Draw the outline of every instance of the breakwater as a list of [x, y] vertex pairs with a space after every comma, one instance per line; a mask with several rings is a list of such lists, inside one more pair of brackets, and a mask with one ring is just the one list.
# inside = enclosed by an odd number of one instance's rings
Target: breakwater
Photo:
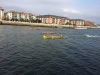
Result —
[[[59, 28], [63, 27], [61, 28], [69, 28], [73, 29], [76, 28], [72, 25], [61, 25], [55, 24], [51, 24], [37, 23], [26, 22], [12, 21], [0, 21], [0, 25], [13, 25], [26, 26], [30, 26], [43, 27], [48, 27]], [[96, 28], [100, 28], [99, 26], [97, 27], [98, 26], [93, 27], [95, 26], [90, 27], [92, 26], [77, 26], [77, 28], [89, 28], [87, 29]]]

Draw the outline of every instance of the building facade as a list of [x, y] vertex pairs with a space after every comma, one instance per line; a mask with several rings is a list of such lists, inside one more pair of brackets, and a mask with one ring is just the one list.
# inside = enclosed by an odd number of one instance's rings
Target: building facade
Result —
[[73, 25], [80, 26], [84, 26], [85, 22], [85, 20], [79, 19], [70, 19], [70, 23]]
[[38, 18], [37, 19], [41, 20], [42, 23], [49, 24], [59, 24], [63, 25], [67, 23], [68, 22], [70, 22], [70, 19], [66, 17], [64, 17], [53, 15], [40, 15], [36, 17]]
[[4, 10], [1, 6], [0, 8], [0, 20], [2, 20], [4, 16]]
[[85, 20], [85, 25], [88, 26], [94, 26], [95, 25], [94, 22], [88, 21]]
[[25, 20], [29, 20], [33, 19], [36, 20], [36, 16], [35, 15], [31, 13], [19, 12], [12, 10], [8, 12], [7, 12], [6, 16], [9, 20], [14, 19], [20, 20], [21, 19]]
[[66, 17], [59, 16], [51, 15], [41, 15], [37, 16], [37, 19], [41, 20], [43, 24], [44, 23], [49, 24], [54, 24], [65, 25], [66, 23], [69, 24], [79, 26], [84, 26], [85, 22], [85, 20], [79, 19], [70, 19]]

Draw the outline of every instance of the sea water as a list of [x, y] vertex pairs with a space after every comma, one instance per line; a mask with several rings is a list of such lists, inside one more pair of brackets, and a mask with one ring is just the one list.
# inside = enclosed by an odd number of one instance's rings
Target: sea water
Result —
[[[84, 35], [85, 33], [90, 34], [96, 34], [100, 35], [100, 29], [86, 29], [78, 30], [74, 29], [58, 28], [42, 28], [41, 26], [40, 30], [30, 30], [30, 27], [28, 26], [17, 26], [1, 25], [0, 28], [0, 75], [100, 75], [100, 38], [90, 38], [84, 37]], [[67, 37], [64, 39], [43, 39], [43, 34], [40, 32], [45, 32], [43, 31], [51, 32], [51, 31], [57, 34], [54, 35], [62, 35]]]

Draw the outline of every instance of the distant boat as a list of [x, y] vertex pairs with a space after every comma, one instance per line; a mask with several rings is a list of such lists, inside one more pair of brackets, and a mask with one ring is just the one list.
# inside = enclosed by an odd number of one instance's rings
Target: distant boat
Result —
[[84, 34], [85, 37], [100, 37], [99, 35], [94, 35]]
[[87, 34], [84, 34], [85, 37], [89, 37], [91, 35]]
[[40, 32], [43, 34], [54, 34], [54, 32]]
[[64, 28], [62, 26], [58, 26], [58, 28]]
[[88, 29], [86, 28], [76, 27], [73, 29]]
[[31, 30], [40, 30], [40, 28], [28, 28]]
[[61, 26], [54, 26], [57, 28], [64, 28]]
[[28, 28], [31, 30], [33, 30], [33, 28]]

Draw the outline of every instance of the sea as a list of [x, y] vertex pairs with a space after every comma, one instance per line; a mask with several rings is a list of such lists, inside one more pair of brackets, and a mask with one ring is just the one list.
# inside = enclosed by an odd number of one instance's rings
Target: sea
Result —
[[[0, 25], [0, 75], [100, 75], [100, 37], [84, 37], [84, 34], [96, 35], [100, 35], [100, 29], [75, 29], [57, 28], [51, 28], [41, 27], [23, 26], [5, 25]], [[53, 32], [56, 34], [48, 34], [51, 35], [62, 35], [66, 37], [63, 39], [45, 39], [44, 40], [43, 35], [48, 35], [41, 32]], [[32, 28], [34, 29], [29, 29]], [[40, 29], [37, 29], [38, 28]]]

